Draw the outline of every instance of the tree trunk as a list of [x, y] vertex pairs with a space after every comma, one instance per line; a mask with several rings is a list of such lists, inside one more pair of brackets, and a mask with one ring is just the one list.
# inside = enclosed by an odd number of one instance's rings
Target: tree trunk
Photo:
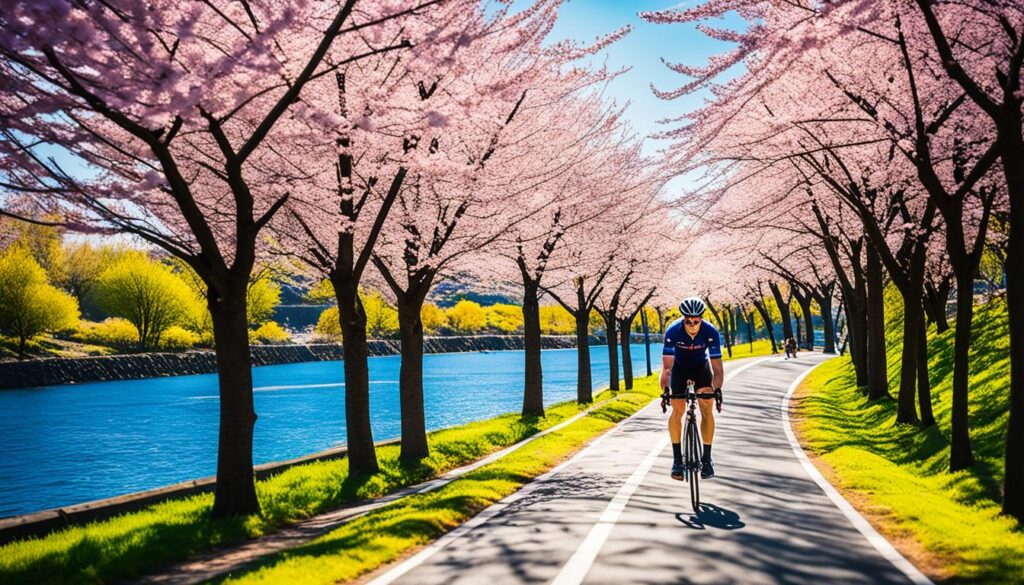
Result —
[[736, 307], [729, 305], [728, 308], [728, 316], [727, 316], [730, 332], [726, 350], [727, 348], [728, 357], [732, 358], [733, 354], [733, 346], [736, 341], [736, 321], [735, 317], [736, 313]]
[[805, 349], [813, 352], [815, 339], [814, 333], [812, 307], [812, 298], [810, 294], [796, 298], [799, 304], [802, 312], [805, 325]]
[[750, 352], [752, 354], [754, 350], [753, 346], [754, 336], [754, 329], [753, 325], [754, 317], [753, 310], [748, 315], [746, 321], [748, 336], [748, 340]]
[[917, 384], [918, 392], [918, 400], [920, 405], [921, 421], [922, 427], [926, 428], [934, 425], [936, 423], [932, 410], [928, 360], [927, 328], [923, 319], [919, 321], [918, 357], [917, 364], [918, 380]]
[[624, 385], [624, 389], [628, 391], [633, 388], [633, 380], [631, 354], [631, 346], [630, 348], [632, 319], [623, 319], [618, 322], [622, 359], [622, 374]]
[[969, 430], [969, 354], [973, 314], [973, 274], [968, 274], [958, 271], [957, 280], [957, 297], [955, 323], [952, 400], [951, 407], [951, 437], [950, 470], [954, 472], [971, 467], [974, 463], [974, 459]]
[[880, 258], [870, 243], [867, 247], [867, 313], [865, 322], [867, 342], [868, 398], [872, 400], [890, 396], [888, 386], [885, 337], [885, 326], [883, 268]]
[[929, 319], [936, 324], [937, 332], [940, 334], [948, 330], [950, 326], [946, 313], [946, 305], [950, 290], [949, 285], [946, 284], [937, 288], [926, 282], [926, 300], [925, 307], [926, 313]]
[[538, 294], [539, 290], [538, 283], [524, 280], [524, 299], [522, 309], [524, 321], [525, 377], [522, 417], [544, 417], [543, 390], [543, 379], [541, 361], [541, 335]]
[[647, 376], [651, 376], [653, 372], [652, 368], [650, 350], [650, 334], [646, 308], [642, 308], [640, 313], [644, 338], [645, 351], [646, 373]]
[[423, 391], [423, 330], [421, 318], [422, 301], [419, 296], [403, 295], [398, 298], [398, 310], [401, 358], [400, 373], [401, 425], [401, 444], [400, 459], [406, 462], [415, 462], [429, 455], [429, 451], [426, 436]]
[[794, 337], [789, 304], [783, 297], [780, 289], [776, 283], [770, 281], [769, 286], [780, 312], [783, 328], [784, 339], [788, 339]]
[[605, 322], [609, 365], [609, 387], [611, 391], [619, 391], [619, 379], [618, 358], [617, 345], [618, 347], [616, 320], [614, 316], [614, 310], [607, 313], [601, 310], [601, 314]]
[[214, 518], [255, 514], [261, 511], [255, 488], [252, 457], [254, 425], [257, 417], [254, 408], [251, 363], [246, 305], [247, 281], [230, 282], [208, 292], [208, 306], [211, 314], [215, 343], [215, 357], [217, 361], [220, 404], [220, 424], [215, 497], [212, 512]]
[[920, 338], [920, 329], [923, 324], [923, 311], [921, 305], [921, 290], [913, 291], [915, 287], [911, 285], [906, 292], [902, 291], [904, 306], [904, 325], [900, 371], [900, 383], [897, 398], [898, 402], [896, 422], [900, 424], [915, 424], [919, 422], [916, 410], [915, 397], [916, 388], [919, 350], [917, 345]]
[[577, 400], [579, 404], [588, 404], [593, 401], [591, 364], [590, 363], [589, 328], [589, 315], [587, 311], [581, 310], [575, 313], [578, 363], [577, 388]]
[[1013, 105], [1009, 113], [1011, 130], [1006, 131], [1012, 138], [1003, 153], [1002, 162], [1010, 200], [1010, 224], [1005, 267], [1006, 291], [1010, 336], [1010, 401], [1005, 453], [1005, 474], [1003, 512], [1024, 523], [1024, 322], [1024, 236], [1024, 151], [1019, 106]]
[[855, 306], [844, 301], [846, 305], [846, 324], [848, 332], [849, 350], [854, 366], [857, 386], [865, 391], [869, 384], [868, 367], [868, 342], [866, 301], [862, 306]]
[[823, 352], [826, 354], [836, 354], [835, 337], [835, 326], [832, 316], [832, 300], [831, 295], [823, 294], [817, 298], [823, 323], [823, 329], [824, 343]]
[[339, 277], [331, 278], [338, 305], [340, 326], [344, 351], [343, 362], [345, 381], [345, 400], [349, 470], [350, 475], [373, 473], [379, 471], [372, 434], [369, 397], [367, 325], [365, 312], [358, 295], [358, 285]]
[[778, 346], [774, 334], [773, 324], [769, 313], [765, 305], [760, 301], [755, 301], [754, 304], [762, 319], [766, 334], [770, 341], [773, 355], [778, 353]]

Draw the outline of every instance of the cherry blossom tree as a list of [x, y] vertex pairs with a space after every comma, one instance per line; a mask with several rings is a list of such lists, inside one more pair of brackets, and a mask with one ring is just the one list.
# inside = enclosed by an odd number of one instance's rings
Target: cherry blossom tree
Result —
[[255, 420], [246, 313], [246, 289], [262, 242], [262, 231], [288, 201], [295, 178], [280, 150], [292, 137], [291, 116], [304, 116], [296, 105], [310, 83], [364, 57], [408, 48], [407, 38], [379, 38], [329, 63], [325, 60], [337, 39], [367, 33], [390, 19], [403, 18], [410, 36], [422, 34], [413, 13], [437, 1], [290, 3], [252, 1], [237, 3], [194, 3], [115, 1], [85, 4], [60, 1], [44, 3], [4, 2], [0, 21], [0, 116], [4, 120], [0, 150], [3, 197], [0, 204], [11, 215], [10, 200], [28, 198], [38, 211], [60, 212], [74, 229], [129, 233], [166, 250], [190, 266], [204, 282], [213, 323], [220, 390], [220, 425], [214, 517], [259, 512], [252, 470], [252, 439]]
[[[475, 62], [466, 66], [475, 73], [453, 79], [447, 89], [457, 103], [473, 103], [473, 108], [437, 119], [437, 131], [418, 155], [418, 174], [407, 179], [397, 198], [390, 218], [370, 259], [394, 299], [398, 310], [402, 363], [400, 373], [402, 416], [402, 459], [415, 461], [427, 455], [422, 378], [423, 329], [420, 314], [424, 300], [436, 281], [459, 272], [458, 262], [492, 246], [508, 229], [537, 217], [539, 207], [521, 203], [552, 175], [549, 165], [561, 160], [538, 139], [536, 120], [551, 119], [539, 113], [562, 107], [581, 88], [593, 83], [593, 71], [579, 63], [627, 34], [629, 28], [618, 30], [585, 47], [568, 41], [544, 46], [551, 22], [542, 22], [522, 30], [503, 29], [511, 38], [493, 34], [476, 42]], [[534, 14], [538, 9], [553, 16], [560, 2], [551, 2], [524, 12]], [[503, 91], [480, 92], [480, 87], [500, 87]], [[511, 41], [520, 46], [514, 53], [505, 50]]]
[[[937, 209], [946, 227], [944, 241], [958, 281], [958, 322], [954, 366], [953, 428], [950, 464], [955, 471], [973, 463], [967, 420], [967, 348], [970, 341], [971, 285], [978, 268], [973, 254], [982, 249], [989, 211], [1005, 188], [1012, 212], [1015, 193], [1021, 193], [1022, 144], [1020, 74], [1024, 53], [1024, 8], [1017, 2], [963, 4], [916, 1], [881, 3], [852, 0], [819, 5], [782, 2], [705, 2], [694, 8], [647, 14], [655, 22], [703, 22], [735, 9], [749, 24], [744, 31], [728, 31], [700, 25], [711, 36], [736, 43], [736, 48], [701, 67], [671, 66], [694, 80], [660, 95], [670, 99], [709, 85], [733, 66], [743, 63], [748, 71], [717, 88], [714, 103], [686, 118], [691, 122], [666, 132], [681, 143], [677, 155], [681, 161], [738, 128], [740, 113], [756, 109], [772, 118], [776, 135], [811, 124], [819, 126], [819, 136], [854, 135], [857, 128], [867, 131], [863, 143], [888, 144], [889, 152], [910, 164], [907, 174]], [[1018, 455], [1024, 447], [1024, 376], [1012, 376], [1010, 421], [1007, 442], [1007, 466], [1004, 511], [1024, 518], [1024, 465]], [[865, 245], [869, 300], [880, 289], [879, 264], [892, 264], [879, 255], [877, 233]], [[1013, 272], [1008, 270], [1008, 303], [1012, 315], [1024, 302], [1024, 295], [1015, 296]], [[781, 110], [770, 107], [785, 93], [811, 106]], [[1024, 340], [1011, 348], [1011, 364], [1024, 361]], [[912, 272], [914, 290], [921, 274], [920, 248]], [[804, 148], [792, 144], [779, 154], [788, 157]], [[1021, 340], [1022, 328], [1011, 324], [1011, 339]], [[909, 342], [918, 311], [911, 308]], [[1002, 186], [990, 184], [996, 174], [1003, 175]], [[757, 139], [746, 132], [746, 142], [756, 145]], [[910, 383], [905, 370], [900, 384]]]
[[[505, 98], [508, 80], [495, 75], [471, 85], [466, 83], [489, 53], [500, 51], [504, 59], [519, 59], [534, 48], [537, 35], [551, 24], [557, 3], [541, 3], [523, 15], [504, 10], [489, 16], [484, 5], [470, 1], [449, 1], [417, 12], [417, 18], [431, 22], [429, 37], [412, 40], [415, 51], [382, 54], [350, 64], [319, 80], [302, 104], [319, 115], [309, 117], [311, 141], [297, 139], [288, 153], [291, 163], [309, 178], [300, 194], [293, 196], [273, 227], [286, 252], [301, 259], [318, 277], [328, 279], [333, 284], [344, 347], [346, 421], [350, 472], [371, 473], [378, 470], [370, 422], [367, 321], [359, 290], [386, 223], [409, 175], [418, 179], [437, 171], [433, 161], [452, 118], [471, 119], [482, 100]], [[335, 61], [373, 40], [362, 35], [336, 44], [327, 60]], [[371, 31], [375, 37], [398, 38], [407, 34], [405, 21], [394, 20]]]

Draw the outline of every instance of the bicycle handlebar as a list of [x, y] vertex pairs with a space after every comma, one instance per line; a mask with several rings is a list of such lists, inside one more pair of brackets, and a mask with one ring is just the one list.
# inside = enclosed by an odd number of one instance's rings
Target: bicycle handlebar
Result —
[[697, 393], [693, 390], [695, 384], [693, 380], [687, 380], [687, 390], [686, 394], [672, 394], [669, 388], [663, 388], [661, 407], [664, 414], [671, 399], [685, 399], [689, 400], [700, 399], [714, 399], [716, 402], [716, 410], [721, 413], [723, 399], [720, 387], [713, 392], [707, 392]]

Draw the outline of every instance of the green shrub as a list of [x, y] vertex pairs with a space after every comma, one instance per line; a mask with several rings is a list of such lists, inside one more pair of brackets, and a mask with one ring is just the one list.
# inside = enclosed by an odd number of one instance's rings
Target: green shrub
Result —
[[510, 335], [522, 331], [523, 325], [523, 315], [521, 306], [501, 303], [484, 308], [487, 326], [501, 334]]
[[46, 272], [34, 259], [27, 248], [20, 246], [13, 246], [0, 253], [0, 332], [17, 339], [19, 358], [25, 358], [29, 341], [42, 334], [74, 329], [79, 317], [79, 306], [75, 298], [49, 284]]
[[125, 318], [135, 326], [140, 350], [150, 350], [160, 346], [161, 337], [169, 327], [183, 323], [192, 301], [191, 291], [187, 285], [169, 266], [151, 259], [142, 253], [133, 253], [126, 256], [103, 272], [97, 284], [97, 297], [103, 309], [115, 316]]
[[331, 337], [341, 337], [338, 307], [334, 306], [324, 310], [320, 315], [317, 323], [314, 328], [314, 332], [320, 335]]
[[467, 300], [461, 300], [455, 306], [450, 308], [445, 311], [450, 326], [453, 331], [459, 334], [465, 335], [477, 333], [487, 325], [487, 315], [483, 308], [478, 303]]
[[539, 318], [542, 333], [546, 335], [567, 335], [575, 333], [576, 327], [575, 317], [560, 305], [551, 305], [539, 307]]
[[447, 326], [447, 318], [443, 310], [433, 303], [425, 302], [422, 307], [421, 312], [421, 320], [425, 334], [432, 335], [439, 333], [442, 328]]
[[76, 332], [71, 336], [72, 340], [90, 344], [111, 347], [123, 350], [136, 347], [139, 341], [138, 332], [134, 325], [126, 319], [120, 318], [109, 318], [99, 323], [85, 321], [81, 322]]
[[250, 331], [250, 339], [253, 343], [266, 344], [287, 343], [290, 338], [287, 332], [277, 323], [273, 321], [267, 321], [254, 331]]
[[161, 349], [180, 351], [192, 348], [200, 343], [201, 339], [200, 335], [194, 332], [179, 326], [171, 326], [162, 334], [160, 345]]

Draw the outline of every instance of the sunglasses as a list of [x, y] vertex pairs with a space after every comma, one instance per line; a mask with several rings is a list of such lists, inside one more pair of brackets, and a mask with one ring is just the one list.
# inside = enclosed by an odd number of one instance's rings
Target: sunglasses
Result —
[[703, 318], [697, 317], [693, 318], [686, 318], [684, 319], [684, 323], [688, 325], [697, 325], [701, 323], [702, 319]]

